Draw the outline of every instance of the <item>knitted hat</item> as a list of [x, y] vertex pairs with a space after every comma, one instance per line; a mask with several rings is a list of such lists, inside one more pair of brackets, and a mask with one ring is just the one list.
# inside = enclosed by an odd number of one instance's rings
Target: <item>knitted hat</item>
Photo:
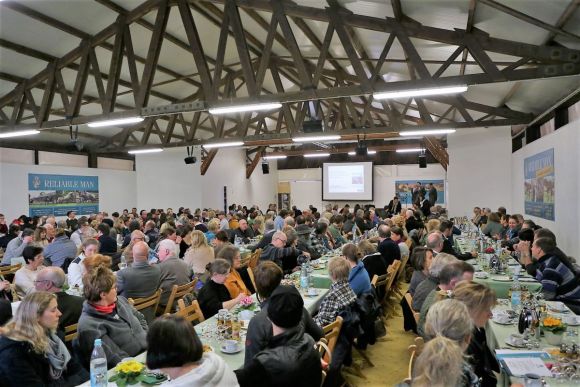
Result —
[[304, 303], [300, 294], [294, 286], [280, 285], [274, 291], [268, 299], [268, 306], [267, 311], [269, 319], [278, 326], [282, 328], [291, 328], [298, 325], [302, 318]]

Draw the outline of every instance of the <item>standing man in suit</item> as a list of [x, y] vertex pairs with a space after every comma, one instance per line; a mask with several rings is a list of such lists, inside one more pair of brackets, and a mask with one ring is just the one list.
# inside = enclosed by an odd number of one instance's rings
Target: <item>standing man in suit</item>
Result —
[[437, 200], [437, 189], [435, 188], [433, 183], [429, 183], [428, 186], [428, 199], [431, 206], [431, 207], [434, 206]]

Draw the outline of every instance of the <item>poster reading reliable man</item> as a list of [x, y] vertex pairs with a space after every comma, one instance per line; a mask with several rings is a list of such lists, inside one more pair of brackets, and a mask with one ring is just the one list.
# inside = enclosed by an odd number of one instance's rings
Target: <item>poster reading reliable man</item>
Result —
[[98, 176], [82, 176], [62, 175], [40, 174], [28, 174], [29, 198], [29, 216], [41, 216], [46, 215], [65, 216], [68, 211], [74, 211], [80, 215], [85, 215], [99, 212], [99, 199]]

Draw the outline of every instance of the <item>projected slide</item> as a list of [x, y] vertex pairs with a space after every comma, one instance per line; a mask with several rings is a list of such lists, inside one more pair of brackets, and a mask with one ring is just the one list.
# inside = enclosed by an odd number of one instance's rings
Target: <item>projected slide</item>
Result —
[[372, 162], [359, 162], [357, 163], [324, 163], [322, 176], [323, 178], [323, 200], [341, 200], [364, 201], [373, 201], [373, 166]]
[[364, 166], [360, 165], [347, 165], [345, 166], [329, 166], [328, 170], [329, 186], [329, 193], [355, 193], [364, 192]]

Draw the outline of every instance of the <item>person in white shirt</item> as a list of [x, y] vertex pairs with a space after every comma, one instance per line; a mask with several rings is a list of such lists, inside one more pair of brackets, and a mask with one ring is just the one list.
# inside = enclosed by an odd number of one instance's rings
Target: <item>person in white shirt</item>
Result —
[[82, 278], [85, 272], [85, 267], [82, 263], [84, 259], [98, 253], [99, 249], [99, 242], [95, 239], [87, 239], [82, 243], [78, 257], [73, 260], [69, 266], [67, 275], [68, 279], [68, 283], [70, 287], [83, 287]]
[[80, 248], [84, 239], [87, 237], [89, 228], [90, 228], [88, 221], [86, 217], [81, 217], [78, 221], [78, 229], [72, 233], [70, 237], [71, 241], [73, 241], [77, 247], [78, 248]]
[[44, 260], [43, 252], [43, 248], [33, 245], [29, 245], [24, 248], [22, 255], [26, 263], [23, 267], [18, 270], [15, 274], [14, 282], [17, 295], [21, 298], [25, 297], [27, 293], [28, 293], [35, 288], [35, 281], [39, 271], [44, 268], [43, 264]]

